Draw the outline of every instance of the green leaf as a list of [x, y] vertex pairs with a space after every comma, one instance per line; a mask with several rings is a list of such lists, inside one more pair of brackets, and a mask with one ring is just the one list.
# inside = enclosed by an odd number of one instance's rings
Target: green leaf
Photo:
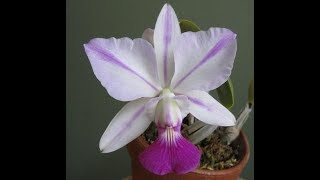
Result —
[[251, 108], [254, 104], [254, 80], [251, 80], [249, 87], [249, 94], [248, 99], [250, 107]]
[[217, 90], [217, 93], [221, 104], [225, 106], [226, 108], [231, 109], [234, 103], [234, 95], [233, 86], [231, 80], [232, 79], [228, 79], [225, 83], [215, 90]]
[[200, 31], [200, 28], [194, 23], [188, 20], [181, 20], [180, 23], [180, 28], [182, 33], [185, 32], [190, 31], [195, 32]]

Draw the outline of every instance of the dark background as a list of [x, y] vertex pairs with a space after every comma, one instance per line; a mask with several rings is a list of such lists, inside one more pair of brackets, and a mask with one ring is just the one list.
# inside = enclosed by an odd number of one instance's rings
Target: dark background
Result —
[[[210, 27], [224, 27], [230, 29], [237, 34], [238, 44], [238, 49], [235, 63], [231, 78], [233, 82], [235, 94], [235, 104], [232, 111], [236, 116], [246, 102], [248, 85], [253, 76], [253, 59], [254, 41], [253, 37], [254, 31], [253, 0], [236, 0], [170, 1], [161, 1], [139, 0], [134, 1], [116, 0], [93, 0], [89, 1], [81, 0], [67, 0], [66, 8], [67, 16], [66, 33], [67, 37], [66, 48], [66, 105], [67, 109], [66, 118], [66, 167], [68, 180], [91, 180], [120, 179], [130, 174], [130, 159], [125, 148], [108, 154], [100, 154], [98, 146], [100, 138], [109, 122], [125, 103], [117, 101], [109, 96], [94, 75], [83, 48], [83, 44], [96, 37], [126, 37], [135, 38], [140, 37], [144, 29], [149, 27], [154, 28], [157, 17], [165, 2], [169, 2], [173, 7], [179, 19], [188, 19], [199, 25], [201, 29], [206, 30]], [[249, 139], [251, 150], [250, 159], [242, 174], [243, 178], [251, 180], [254, 174], [253, 160], [254, 140], [253, 126], [254, 112], [243, 128]]]

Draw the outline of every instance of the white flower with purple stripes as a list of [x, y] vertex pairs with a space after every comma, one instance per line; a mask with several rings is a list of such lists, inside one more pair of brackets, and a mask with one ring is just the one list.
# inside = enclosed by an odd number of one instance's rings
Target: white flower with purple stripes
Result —
[[201, 154], [198, 149], [181, 135], [180, 131], [183, 118], [190, 113], [198, 119], [208, 124], [220, 126], [234, 126], [235, 118], [232, 113], [208, 94], [209, 91], [215, 89], [227, 81], [231, 73], [237, 49], [236, 36], [232, 31], [224, 28], [211, 28], [207, 31], [181, 33], [177, 17], [173, 9], [169, 4], [165, 4], [158, 17], [154, 31], [148, 28], [143, 34], [143, 38], [131, 39], [126, 37], [118, 39], [112, 37], [108, 39], [96, 38], [84, 45], [86, 53], [90, 61], [95, 75], [111, 96], [119, 101], [129, 101], [117, 114], [112, 120], [101, 138], [99, 146], [103, 153], [112, 152], [126, 145], [144, 132], [153, 120], [158, 128], [158, 139], [139, 155], [139, 159], [144, 168], [156, 174], [178, 173], [178, 174], [190, 172], [197, 167], [200, 161]]

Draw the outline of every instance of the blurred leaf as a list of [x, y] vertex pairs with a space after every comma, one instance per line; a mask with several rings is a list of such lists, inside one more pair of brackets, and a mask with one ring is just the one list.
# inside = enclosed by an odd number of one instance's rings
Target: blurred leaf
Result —
[[232, 79], [228, 79], [225, 83], [216, 89], [219, 97], [220, 103], [226, 107], [226, 108], [231, 109], [234, 103], [234, 95], [233, 86], [231, 80]]
[[197, 131], [192, 134], [188, 137], [188, 139], [191, 143], [196, 144], [200, 143], [202, 140], [206, 138], [214, 132], [218, 126], [210, 125], [206, 125], [204, 126]]
[[192, 134], [194, 132], [198, 130], [204, 126], [208, 124], [202, 123], [204, 122], [197, 120], [199, 121], [197, 121], [194, 123], [185, 128], [185, 130], [189, 133], [187, 134]]
[[194, 23], [188, 20], [181, 20], [180, 23], [181, 32], [183, 33], [184, 32], [190, 31], [195, 32], [200, 31], [200, 28]]
[[250, 107], [251, 108], [254, 104], [254, 80], [251, 80], [249, 87], [249, 94], [248, 99]]

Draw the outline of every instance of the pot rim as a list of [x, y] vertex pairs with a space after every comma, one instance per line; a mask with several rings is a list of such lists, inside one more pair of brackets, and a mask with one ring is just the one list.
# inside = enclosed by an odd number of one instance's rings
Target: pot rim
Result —
[[[242, 171], [248, 161], [250, 152], [250, 149], [247, 137], [241, 129], [238, 139], [239, 138], [240, 138], [244, 144], [244, 155], [238, 164], [230, 168], [221, 170], [209, 170], [199, 169], [199, 167], [198, 167], [194, 170], [188, 173], [203, 174], [211, 176], [209, 175], [223, 175], [230, 174], [230, 172], [239, 171], [239, 172]], [[137, 139], [140, 144], [145, 148], [146, 148], [150, 145], [141, 137], [143, 136], [139, 136]]]

